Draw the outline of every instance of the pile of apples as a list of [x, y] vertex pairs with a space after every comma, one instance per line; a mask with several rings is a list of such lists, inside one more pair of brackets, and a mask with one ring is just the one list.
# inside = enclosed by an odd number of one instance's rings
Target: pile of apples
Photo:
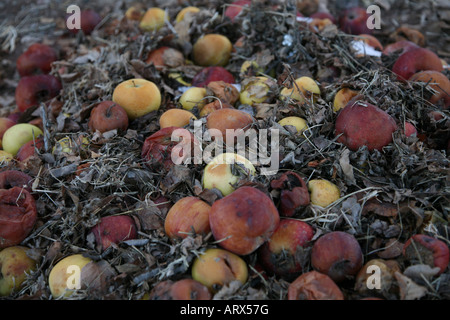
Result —
[[[273, 177], [267, 187], [251, 183], [258, 171], [249, 160], [235, 153], [229, 152], [217, 156], [202, 169], [202, 187], [206, 190], [216, 190], [221, 194], [212, 204], [196, 196], [186, 196], [170, 205], [164, 220], [164, 232], [170, 242], [177, 243], [190, 236], [212, 236], [213, 240], [192, 263], [190, 274], [182, 279], [166, 280], [156, 284], [148, 294], [147, 299], [210, 299], [222, 288], [236, 281], [243, 285], [249, 280], [249, 256], [255, 254], [258, 258], [257, 268], [269, 276], [280, 277], [290, 282], [287, 299], [346, 299], [338, 284], [351, 279], [360, 284], [367, 276], [366, 269], [372, 263], [378, 263], [388, 278], [400, 269], [382, 261], [364, 261], [363, 250], [354, 235], [341, 231], [331, 231], [320, 234], [314, 225], [294, 218], [308, 206], [326, 208], [339, 202], [344, 195], [333, 181], [319, 177], [303, 177], [293, 170], [284, 171]], [[186, 131], [182, 144], [193, 145], [196, 139], [188, 127], [194, 120], [203, 119], [207, 130], [217, 130], [225, 135], [227, 129], [248, 129], [256, 124], [254, 112], [247, 112], [259, 104], [285, 102], [300, 108], [303, 104], [314, 103], [325, 94], [318, 81], [307, 76], [298, 77], [290, 86], [280, 86], [276, 78], [266, 74], [255, 61], [244, 61], [239, 77], [226, 69], [236, 47], [225, 34], [209, 33], [197, 39], [192, 45], [191, 55], [187, 57], [175, 47], [162, 46], [148, 53], [145, 63], [162, 72], [185, 63], [187, 58], [202, 70], [189, 82], [179, 79], [186, 88], [178, 98], [176, 107], [166, 108], [160, 84], [141, 78], [132, 78], [116, 84], [109, 100], [99, 101], [91, 110], [87, 126], [92, 134], [103, 134], [116, 130], [118, 134], [125, 134], [131, 125], [150, 113], [158, 114], [158, 129], [143, 141], [141, 156], [149, 171], [168, 173], [175, 164], [170, 156], [176, 144], [170, 138], [175, 129]], [[44, 44], [36, 43], [27, 48], [17, 60], [17, 71], [20, 77], [16, 90], [17, 111], [0, 120], [0, 268], [0, 296], [12, 296], [19, 291], [28, 274], [39, 267], [39, 257], [26, 253], [32, 250], [21, 243], [34, 231], [38, 215], [32, 177], [12, 167], [39, 155], [45, 143], [46, 124], [38, 121], [19, 122], [22, 114], [49, 104], [58, 99], [64, 88], [52, 64], [60, 58], [54, 49]], [[434, 93], [427, 100], [444, 111], [450, 107], [450, 82], [443, 72], [447, 65], [436, 53], [406, 40], [383, 46], [366, 27], [367, 14], [363, 8], [352, 8], [335, 17], [323, 11], [307, 18], [312, 31], [317, 32], [332, 24], [336, 25], [344, 32], [356, 36], [367, 45], [385, 55], [399, 55], [392, 67], [393, 80], [406, 84], [416, 82], [432, 88]], [[352, 152], [364, 148], [380, 151], [393, 142], [393, 133], [399, 130], [406, 136], [418, 135], [418, 131], [410, 122], [403, 123], [369, 101], [358, 91], [344, 87], [335, 95], [332, 107], [335, 114], [335, 141]], [[139, 238], [139, 226], [130, 215], [100, 216], [98, 223], [91, 231], [99, 252], [105, 252], [121, 242]], [[52, 298], [68, 298], [77, 290], [67, 287], [69, 265], [81, 268], [98, 262], [80, 253], [67, 256], [53, 264], [47, 280]], [[131, 7], [124, 13], [125, 19], [136, 22], [143, 33], [156, 33], [171, 20], [164, 9]], [[439, 268], [439, 274], [446, 271], [449, 260], [449, 248], [442, 240], [418, 234], [412, 240], [427, 256], [426, 263]], [[299, 137], [308, 129], [308, 120], [297, 116], [288, 116], [275, 119], [278, 124]], [[224, 18], [236, 24], [251, 6], [251, 1], [239, 0], [224, 9]], [[102, 18], [93, 10], [82, 11], [82, 32], [89, 37]], [[194, 17], [202, 10], [197, 7], [184, 7], [171, 22], [175, 24]], [[417, 258], [409, 240], [405, 245], [403, 253], [406, 259], [412, 261]], [[231, 160], [240, 166], [240, 173], [223, 160]], [[55, 141], [52, 146], [73, 147], [63, 141]], [[303, 272], [306, 261], [310, 261], [313, 271]], [[302, 260], [305, 252], [310, 252], [308, 259]], [[82, 286], [86, 289], [86, 279], [81, 279]], [[90, 144], [88, 138], [79, 144]]]

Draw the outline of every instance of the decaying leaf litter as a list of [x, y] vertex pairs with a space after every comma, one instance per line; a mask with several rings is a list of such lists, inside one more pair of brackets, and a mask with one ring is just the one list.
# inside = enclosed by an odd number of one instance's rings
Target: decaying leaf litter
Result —
[[[144, 62], [147, 52], [163, 44], [174, 45], [188, 57], [194, 40], [203, 34], [213, 32], [226, 34], [233, 43], [243, 36], [243, 46], [236, 48], [227, 69], [237, 75], [244, 60], [255, 60], [266, 70], [274, 69], [279, 90], [300, 76], [310, 76], [320, 82], [321, 96], [315, 103], [310, 101], [300, 107], [290, 100], [257, 105], [253, 111], [258, 129], [275, 127], [280, 129], [280, 172], [294, 170], [307, 180], [318, 177], [336, 182], [344, 197], [326, 209], [311, 205], [294, 216], [316, 227], [316, 238], [328, 230], [343, 230], [355, 235], [360, 242], [366, 261], [372, 258], [396, 259], [402, 265], [401, 245], [415, 232], [429, 233], [448, 243], [449, 190], [448, 185], [449, 159], [443, 147], [450, 135], [448, 110], [442, 120], [436, 121], [425, 116], [436, 108], [425, 100], [430, 93], [420, 86], [396, 82], [388, 68], [390, 63], [369, 56], [356, 58], [349, 44], [352, 38], [331, 25], [319, 32], [311, 30], [306, 23], [296, 22], [294, 4], [289, 2], [279, 11], [258, 0], [234, 24], [221, 18], [223, 7], [220, 2], [197, 1], [195, 5], [204, 9], [184, 26], [169, 25], [154, 33], [142, 33], [136, 24], [123, 18], [131, 2], [95, 3], [104, 19], [92, 36], [68, 35], [64, 25], [64, 14], [69, 2], [47, 2], [20, 7], [20, 1], [11, 4], [1, 25], [2, 73], [1, 113], [8, 114], [14, 107], [14, 89], [19, 78], [13, 73], [15, 60], [29, 43], [40, 40], [57, 48], [63, 58], [54, 64], [54, 71], [65, 68], [62, 93], [50, 105], [38, 107], [22, 116], [22, 122], [40, 115], [45, 121], [46, 151], [24, 164], [14, 165], [34, 177], [34, 189], [38, 194], [39, 222], [33, 232], [24, 242], [40, 260], [39, 269], [30, 276], [25, 287], [13, 298], [22, 299], [49, 299], [48, 275], [56, 260], [68, 254], [83, 253], [100, 262], [90, 273], [93, 288], [80, 292], [76, 299], [140, 299], [160, 281], [185, 277], [194, 258], [206, 248], [218, 245], [212, 237], [191, 236], [178, 243], [171, 243], [164, 233], [164, 219], [167, 209], [155, 206], [154, 200], [162, 194], [172, 203], [187, 195], [196, 195], [211, 203], [222, 195], [201, 188], [202, 165], [175, 166], [170, 172], [152, 172], [144, 165], [141, 155], [143, 140], [158, 129], [158, 117], [166, 109], [176, 106], [182, 85], [167, 75], [172, 71], [180, 72], [187, 82], [202, 68], [191, 64], [159, 71]], [[395, 132], [393, 142], [381, 152], [364, 149], [352, 152], [335, 142], [332, 102], [335, 93], [344, 85], [362, 91], [368, 102], [374, 103], [397, 119], [398, 124], [410, 119], [428, 138], [413, 137], [407, 138], [399, 131]], [[87, 122], [91, 110], [98, 101], [110, 99], [115, 85], [131, 77], [146, 78], [158, 84], [163, 94], [162, 108], [133, 122], [125, 134], [109, 133], [103, 136], [88, 133]], [[258, 268], [256, 253], [245, 257], [250, 271], [249, 281], [242, 287], [231, 284], [215, 294], [217, 299], [284, 299], [289, 281], [264, 275]], [[432, 271], [396, 274], [398, 291], [384, 296], [389, 299], [419, 298], [426, 299], [448, 299], [450, 290], [448, 271], [438, 277], [428, 276]], [[139, 225], [139, 238], [115, 246], [102, 253], [97, 250], [89, 231], [103, 215], [130, 214]], [[65, 136], [75, 137], [89, 135], [90, 144], [71, 154], [51, 151], [56, 141]], [[302, 137], [278, 126], [276, 120], [285, 115], [297, 115], [308, 120], [309, 128]], [[389, 22], [396, 20], [395, 12], [408, 15], [417, 4], [381, 2], [390, 7], [391, 16], [384, 20], [387, 28], [380, 30], [380, 38], [388, 41], [392, 33]], [[429, 46], [440, 48], [439, 54], [450, 58], [444, 42], [436, 40], [434, 28], [430, 33]], [[246, 182], [268, 190], [272, 177], [259, 176]], [[350, 282], [340, 286], [349, 300], [362, 298]], [[170, 16], [175, 16], [182, 6], [175, 1], [154, 4], [166, 7]], [[431, 25], [448, 29], [448, 22], [438, 17]], [[327, 72], [332, 65], [341, 71], [336, 80]], [[432, 7], [429, 20], [436, 18], [439, 7]], [[308, 253], [303, 269], [309, 270]]]

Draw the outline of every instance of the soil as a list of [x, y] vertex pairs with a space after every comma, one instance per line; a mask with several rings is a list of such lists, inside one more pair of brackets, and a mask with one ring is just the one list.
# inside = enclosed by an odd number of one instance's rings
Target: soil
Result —
[[[223, 16], [225, 5], [222, 1], [190, 1], [189, 4], [202, 9], [186, 28], [178, 28], [174, 22], [153, 33], [140, 30], [137, 21], [127, 20], [123, 14], [131, 5], [158, 6], [167, 10], [171, 22], [186, 4], [183, 0], [149, 1], [144, 5], [131, 1], [57, 1], [41, 0], [30, 4], [23, 1], [0, 2], [0, 116], [7, 116], [16, 111], [14, 92], [20, 78], [16, 70], [15, 60], [31, 43], [38, 42], [47, 44], [58, 50], [59, 60], [53, 64], [52, 73], [61, 79], [63, 88], [58, 96], [42, 106], [33, 107], [20, 116], [20, 122], [41, 121], [45, 134], [45, 147], [26, 162], [15, 161], [0, 165], [0, 170], [20, 170], [33, 177], [33, 192], [38, 210], [38, 220], [33, 230], [21, 244], [31, 249], [30, 255], [38, 260], [38, 268], [30, 274], [21, 290], [3, 299], [53, 299], [48, 284], [49, 273], [54, 265], [65, 256], [81, 253], [97, 262], [89, 269], [91, 285], [78, 291], [73, 299], [137, 300], [146, 299], [155, 286], [163, 281], [190, 278], [192, 261], [206, 249], [220, 246], [211, 235], [190, 235], [182, 241], [171, 241], [164, 232], [164, 219], [168, 209], [155, 204], [162, 199], [170, 205], [186, 196], [196, 196], [211, 204], [223, 195], [201, 188], [203, 164], [176, 165], [168, 170], [149, 167], [140, 155], [145, 139], [159, 129], [158, 117], [167, 109], [179, 107], [178, 100], [185, 87], [169, 75], [176, 72], [188, 83], [202, 68], [188, 61], [179, 67], [158, 69], [144, 62], [150, 50], [166, 45], [179, 49], [190, 61], [193, 42], [204, 33], [219, 33], [225, 35], [236, 45], [227, 69], [241, 82], [240, 67], [245, 60], [256, 60], [265, 73], [276, 81], [278, 90], [300, 76], [309, 76], [317, 81], [322, 92], [316, 101], [301, 105], [276, 99], [251, 108], [258, 129], [276, 127], [280, 117], [291, 115], [306, 118], [309, 128], [306, 135], [298, 135], [285, 128], [280, 135], [280, 170], [274, 177], [260, 175], [241, 183], [263, 189], [277, 204], [279, 195], [269, 185], [285, 171], [293, 170], [306, 180], [321, 178], [333, 182], [341, 190], [341, 200], [326, 208], [309, 205], [297, 211], [291, 218], [308, 222], [315, 230], [313, 241], [329, 231], [344, 231], [353, 235], [360, 244], [365, 262], [375, 259], [395, 260], [401, 270], [392, 277], [389, 289], [375, 292], [356, 288], [354, 275], [338, 285], [346, 300], [356, 300], [374, 296], [389, 300], [409, 299], [446, 300], [450, 298], [450, 270], [438, 274], [421, 262], [408, 260], [402, 254], [403, 244], [413, 235], [419, 233], [430, 235], [449, 245], [449, 162], [450, 112], [428, 102], [431, 91], [421, 85], [398, 82], [390, 71], [395, 57], [355, 56], [349, 44], [355, 37], [341, 32], [336, 24], [319, 31], [296, 19], [297, 4], [304, 16], [327, 8], [334, 16], [352, 1], [253, 1], [251, 10], [246, 10], [233, 22]], [[384, 46], [406, 37], [404, 32], [397, 32], [403, 27], [419, 31], [424, 38], [408, 38], [431, 50], [450, 63], [450, 6], [448, 1], [380, 1], [359, 4], [364, 7], [374, 3], [381, 8], [381, 28], [373, 33]], [[365, 101], [375, 104], [394, 118], [400, 128], [393, 135], [393, 142], [380, 151], [369, 151], [365, 147], [353, 152], [335, 140], [334, 125], [337, 114], [332, 108], [335, 94], [341, 87], [350, 87], [363, 93]], [[127, 132], [92, 133], [88, 127], [90, 112], [100, 101], [111, 100], [113, 90], [120, 82], [131, 78], [143, 78], [156, 82], [162, 93], [162, 108], [130, 122]], [[225, 286], [214, 295], [216, 300], [285, 300], [292, 279], [269, 274], [261, 268], [257, 251], [242, 257], [250, 268], [246, 284]], [[130, 215], [138, 226], [138, 238], [121, 242], [104, 251], [98, 249], [91, 231], [102, 216]], [[69, 33], [65, 25], [66, 9], [71, 4], [95, 9], [104, 19], [91, 35]], [[68, 153], [53, 148], [61, 138], [69, 137], [75, 141], [81, 136], [88, 137], [89, 143]], [[411, 121], [418, 130], [418, 136], [406, 137], [402, 130], [404, 121]], [[302, 253], [303, 272], [312, 271], [308, 246]], [[437, 120], [429, 116], [432, 111], [438, 111], [443, 117]], [[449, 78], [449, 68], [442, 71]]]

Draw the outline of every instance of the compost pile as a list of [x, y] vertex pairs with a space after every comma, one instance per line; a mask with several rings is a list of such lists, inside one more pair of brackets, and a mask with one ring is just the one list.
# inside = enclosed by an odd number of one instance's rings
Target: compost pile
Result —
[[[279, 208], [280, 196], [273, 183], [285, 172], [296, 172], [306, 183], [314, 179], [324, 179], [336, 185], [340, 191], [340, 199], [325, 207], [309, 204], [279, 218], [304, 221], [314, 229], [314, 236], [296, 257], [302, 261], [302, 274], [314, 270], [310, 260], [312, 243], [331, 231], [343, 231], [356, 237], [362, 251], [364, 263], [376, 259], [395, 262], [399, 268], [385, 276], [382, 290], [369, 290], [356, 285], [356, 273], [337, 283], [346, 300], [356, 300], [364, 298], [441, 300], [450, 298], [450, 270], [438, 272], [431, 261], [407, 259], [403, 252], [404, 243], [414, 234], [426, 234], [449, 245], [449, 111], [442, 106], [428, 102], [433, 90], [424, 84], [398, 81], [391, 69], [397, 56], [374, 56], [356, 53], [351, 44], [356, 37], [340, 30], [338, 23], [314, 26], [306, 19], [298, 19], [297, 11], [305, 17], [326, 9], [336, 17], [345, 2], [307, 1], [254, 1], [232, 21], [223, 14], [228, 5], [218, 1], [174, 1], [149, 2], [113, 1], [86, 2], [44, 1], [22, 7], [20, 1], [4, 4], [0, 34], [2, 67], [0, 73], [0, 116], [6, 117], [16, 111], [14, 92], [20, 79], [16, 71], [16, 59], [34, 42], [46, 43], [58, 51], [58, 60], [53, 63], [51, 73], [60, 79], [63, 87], [57, 96], [20, 114], [19, 122], [37, 124], [44, 131], [44, 144], [36, 154], [24, 161], [13, 160], [0, 165], [0, 171], [18, 170], [32, 177], [30, 184], [37, 208], [37, 222], [20, 245], [30, 248], [29, 255], [38, 261], [37, 268], [28, 275], [21, 288], [5, 299], [52, 299], [48, 275], [59, 260], [80, 253], [96, 262], [84, 271], [89, 287], [82, 286], [70, 299], [150, 299], [156, 286], [192, 277], [191, 270], [194, 260], [209, 248], [221, 248], [221, 243], [210, 234], [189, 234], [178, 240], [170, 239], [164, 229], [165, 218], [170, 207], [184, 197], [196, 196], [210, 205], [224, 197], [219, 191], [203, 188], [202, 177], [206, 164], [184, 164], [167, 167], [150, 167], [142, 156], [142, 149], [147, 138], [159, 130], [159, 118], [167, 110], [181, 108], [179, 98], [203, 67], [192, 63], [192, 45], [203, 35], [212, 33], [225, 35], [233, 44], [233, 53], [225, 67], [241, 86], [249, 76], [263, 75], [273, 80], [272, 99], [248, 107], [237, 103], [234, 107], [251, 113], [257, 129], [279, 129], [279, 171], [273, 175], [257, 174], [239, 183], [262, 190]], [[450, 9], [444, 2], [376, 1], [381, 9], [382, 25], [372, 33], [384, 46], [405, 38], [431, 50], [450, 63], [448, 30]], [[353, 151], [337, 140], [335, 125], [339, 111], [332, 110], [335, 96], [344, 87], [354, 89], [364, 101], [377, 106], [394, 118], [397, 125], [391, 143], [379, 150], [369, 150], [366, 146]], [[126, 131], [93, 132], [88, 126], [91, 111], [99, 102], [109, 100], [118, 84], [133, 77], [153, 81], [161, 91], [161, 108], [130, 121]], [[289, 286], [296, 278], [271, 274], [262, 265], [258, 250], [241, 256], [249, 269], [245, 284], [232, 282], [214, 289], [213, 299], [286, 299]], [[91, 231], [104, 216], [125, 216], [133, 218], [137, 229], [136, 237], [116, 243], [103, 251]], [[93, 8], [103, 19], [91, 34], [71, 33], [66, 26], [66, 8], [72, 4]], [[133, 5], [142, 10], [157, 6], [168, 12], [168, 21], [157, 31], [142, 31], [137, 21], [124, 14]], [[303, 102], [279, 98], [281, 90], [292, 85], [299, 77], [311, 77], [318, 85], [321, 93]], [[160, 68], [145, 61], [149, 53], [164, 45], [181, 51], [186, 59], [182, 64]], [[288, 115], [306, 119], [309, 128], [301, 135], [289, 126], [282, 126], [277, 122]], [[174, 22], [178, 12], [189, 4], [201, 10], [181, 23]], [[418, 134], [405, 136], [404, 123], [412, 122]], [[67, 137], [78, 147], [63, 149], [57, 142]], [[400, 28], [419, 30], [425, 37], [417, 39]], [[241, 71], [244, 61], [255, 61], [255, 67]], [[184, 127], [193, 132], [193, 121]], [[450, 70], [441, 71], [448, 79]], [[76, 145], [83, 137], [88, 141]]]

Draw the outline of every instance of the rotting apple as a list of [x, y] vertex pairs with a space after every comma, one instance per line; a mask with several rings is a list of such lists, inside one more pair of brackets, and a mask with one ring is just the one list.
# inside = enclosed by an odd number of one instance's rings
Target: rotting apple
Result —
[[311, 204], [326, 208], [328, 206], [336, 201], [340, 199], [340, 190], [335, 184], [328, 180], [324, 179], [311, 179], [308, 183], [308, 189], [310, 193], [310, 200]]
[[305, 182], [300, 175], [295, 172], [291, 171], [287, 171], [282, 174], [279, 178], [272, 180], [270, 184], [271, 188], [279, 192], [279, 202], [278, 209], [281, 216], [287, 217], [291, 217], [300, 209], [305, 207], [310, 204], [310, 197], [307, 186]]
[[[153, 168], [161, 167], [165, 170], [169, 170], [176, 164], [181, 164], [191, 160], [195, 150], [194, 149], [198, 143], [193, 134], [184, 128], [174, 127], [168, 127], [159, 130], [145, 139], [141, 153], [142, 158], [146, 161], [146, 165]], [[181, 141], [177, 141], [180, 137]]]
[[248, 268], [246, 262], [239, 256], [226, 250], [219, 248], [209, 248], [195, 259], [192, 265], [192, 278], [206, 286], [213, 294], [218, 291], [223, 287], [229, 284], [233, 281], [239, 281], [243, 284], [247, 283], [248, 275]]
[[14, 158], [15, 157], [11, 154], [3, 150], [0, 150], [0, 165], [6, 165], [10, 163]]
[[179, 103], [181, 104], [182, 108], [189, 111], [195, 108], [195, 107], [200, 110], [201, 110], [206, 103], [206, 88], [202, 87], [190, 87], [180, 96]]
[[102, 133], [115, 129], [119, 132], [123, 132], [127, 130], [129, 122], [127, 113], [124, 108], [112, 101], [102, 101], [92, 109], [89, 121], [88, 126], [92, 133], [98, 131]]
[[367, 21], [369, 18], [369, 14], [367, 13], [365, 8], [359, 7], [352, 7], [346, 9], [340, 14], [339, 19], [339, 26], [341, 30], [347, 33], [355, 35], [364, 34], [371, 34], [372, 30], [367, 27]]
[[175, 18], [176, 23], [179, 23], [184, 20], [185, 16], [188, 15], [194, 15], [200, 12], [200, 8], [193, 6], [188, 6], [186, 7], [185, 7], [178, 12]]
[[289, 117], [285, 117], [278, 121], [278, 123], [282, 126], [290, 126], [294, 127], [297, 133], [303, 133], [308, 127], [306, 120], [300, 117], [294, 116], [287, 116]]
[[229, 108], [234, 108], [232, 105], [226, 102], [224, 102], [220, 100], [215, 99], [213, 102], [208, 103], [202, 107], [202, 108], [199, 113], [199, 115], [202, 119], [202, 117], [206, 117], [213, 112], [220, 109]]
[[320, 89], [318, 85], [315, 80], [307, 76], [303, 76], [296, 79], [293, 84], [290, 88], [284, 87], [280, 92], [280, 96], [281, 100], [292, 99], [296, 101], [301, 104], [307, 102], [305, 101], [310, 101], [315, 102], [321, 93]]
[[236, 18], [240, 15], [244, 8], [247, 8], [251, 6], [251, 0], [236, 0], [226, 6], [226, 8], [224, 12], [224, 16], [229, 18], [232, 22], [234, 22]]
[[[216, 133], [221, 135], [222, 141], [228, 145], [235, 144], [240, 135], [242, 135], [251, 127], [254, 122], [253, 117], [247, 112], [232, 108], [224, 108], [213, 111], [206, 118], [206, 125], [207, 129], [211, 131], [213, 130], [217, 131]], [[210, 134], [213, 136], [216, 134]]]
[[179, 50], [167, 46], [163, 46], [158, 48], [151, 51], [148, 56], [146, 60], [146, 64], [153, 64], [157, 70], [162, 70], [166, 67], [174, 68], [183, 65], [184, 61], [185, 61], [184, 56]]
[[70, 29], [71, 32], [76, 34], [77, 33], [81, 30], [85, 35], [89, 35], [92, 33], [102, 20], [102, 18], [95, 10], [91, 9], [80, 10], [80, 29]]
[[357, 96], [359, 93], [359, 91], [345, 87], [339, 90], [336, 94], [333, 101], [333, 111], [336, 112], [342, 109], [348, 104], [350, 100]]
[[175, 281], [170, 280], [166, 280], [162, 281], [155, 285], [149, 294], [149, 300], [211, 300], [212, 296], [211, 293], [207, 287], [198, 281], [188, 278]]
[[308, 224], [302, 221], [291, 219], [281, 219], [278, 227], [273, 234], [258, 250], [258, 256], [264, 268], [270, 273], [287, 279], [291, 279], [299, 276], [307, 262], [306, 247], [309, 246], [314, 235], [314, 229]]
[[126, 80], [117, 85], [113, 91], [112, 100], [125, 109], [130, 120], [132, 120], [145, 115], [160, 108], [161, 104], [161, 94], [159, 88], [151, 81], [144, 79], [135, 78], [133, 79]]
[[267, 103], [271, 102], [275, 95], [276, 90], [277, 86], [274, 80], [270, 78], [262, 76], [258, 76], [256, 77], [252, 77], [244, 78], [241, 82], [240, 99], [240, 103], [243, 104], [252, 105], [260, 103]]
[[156, 31], [162, 28], [165, 24], [166, 20], [168, 20], [168, 15], [166, 11], [160, 8], [156, 7], [152, 7], [147, 10], [144, 14], [140, 21], [139, 27], [143, 30], [146, 31]]
[[163, 113], [161, 115], [159, 119], [159, 124], [161, 129], [169, 127], [184, 127], [190, 123], [191, 119], [195, 120], [197, 119], [193, 113], [189, 111], [184, 109], [173, 108], [167, 110]]
[[206, 86], [207, 94], [213, 96], [217, 98], [221, 101], [228, 103], [231, 105], [235, 105], [235, 104], [239, 99], [240, 94], [236, 87], [232, 84], [222, 81], [212, 81]]
[[406, 137], [415, 136], [417, 136], [417, 131], [416, 127], [410, 122], [406, 121], [404, 123], [404, 133]]
[[440, 72], [444, 71], [443, 70], [443, 66], [441, 61], [439, 57], [432, 51], [428, 49], [419, 47], [419, 48], [412, 49], [405, 52], [400, 55], [392, 67], [392, 72], [397, 76], [397, 80], [403, 82], [407, 81], [412, 76], [417, 73], [421, 71], [432, 70]]
[[43, 133], [39, 127], [26, 123], [20, 123], [12, 126], [6, 130], [3, 136], [2, 141], [3, 150], [15, 156], [23, 145], [30, 141], [38, 139], [39, 136], [43, 135]]
[[140, 21], [144, 13], [144, 11], [140, 8], [137, 6], [131, 6], [126, 10], [125, 15], [126, 19], [134, 21]]
[[449, 258], [450, 254], [448, 245], [445, 242], [434, 237], [423, 234], [415, 234], [406, 241], [403, 248], [403, 255], [411, 264], [419, 261], [432, 267], [437, 267], [440, 269], [439, 274], [442, 274], [446, 270], [449, 263]]
[[409, 79], [410, 82], [419, 82], [424, 84], [424, 86], [431, 88], [433, 92], [428, 101], [433, 104], [437, 106], [442, 106], [442, 109], [446, 109], [450, 108], [450, 80], [441, 72], [433, 70], [426, 70], [428, 71], [423, 71], [413, 74]]
[[395, 53], [400, 55], [401, 54], [412, 49], [415, 49], [420, 47], [416, 44], [410, 41], [406, 40], [401, 40], [396, 42], [389, 44], [385, 46], [382, 52], [384, 55], [389, 56]]
[[100, 251], [104, 251], [112, 245], [128, 240], [137, 238], [137, 227], [135, 221], [130, 216], [124, 215], [112, 215], [110, 216], [106, 216], [101, 218], [97, 224], [91, 230], [95, 238], [95, 241], [99, 250]]
[[13, 187], [19, 187], [24, 189], [31, 193], [32, 191], [32, 186], [33, 178], [26, 173], [15, 169], [8, 170], [4, 170], [0, 172], [0, 189], [9, 189]]
[[192, 86], [197, 87], [206, 87], [210, 82], [217, 81], [223, 81], [227, 83], [234, 84], [235, 80], [233, 74], [223, 67], [219, 66], [210, 66], [204, 68], [195, 75], [192, 80]]
[[10, 296], [19, 290], [27, 278], [28, 273], [29, 274], [37, 268], [37, 262], [28, 255], [29, 248], [22, 246], [11, 246], [0, 251], [0, 296]]
[[28, 47], [26, 51], [19, 56], [16, 61], [16, 68], [18, 72], [21, 77], [31, 75], [38, 72], [45, 74], [48, 74], [51, 70], [53, 62], [57, 60], [58, 56], [56, 51], [51, 47], [47, 45], [39, 43], [35, 43]]
[[212, 34], [207, 34], [198, 39], [194, 44], [192, 50], [192, 55], [193, 61], [196, 65], [203, 66], [221, 66], [223, 67], [228, 64], [231, 54], [233, 48], [232, 44], [228, 38], [224, 35], [211, 33]]
[[271, 198], [263, 192], [253, 187], [247, 186], [242, 186], [223, 198], [215, 201], [211, 207], [210, 218], [210, 226], [214, 238], [222, 248], [239, 255], [248, 255], [255, 251], [266, 241], [272, 236], [279, 224], [280, 219], [278, 211]]
[[361, 294], [371, 293], [372, 288], [371, 290], [368, 286], [371, 276], [373, 276], [375, 269], [380, 277], [378, 282], [381, 286], [376, 290], [383, 295], [385, 295], [389, 293], [395, 282], [395, 272], [400, 272], [400, 267], [399, 263], [395, 260], [373, 259], [367, 262], [361, 269], [356, 276], [354, 289]]
[[31, 232], [37, 220], [37, 212], [36, 203], [31, 193], [22, 187], [13, 187], [8, 189], [0, 189], [0, 248], [4, 248], [20, 244]]
[[57, 141], [56, 143], [52, 149], [52, 153], [54, 154], [58, 153], [77, 154], [84, 150], [88, 147], [90, 142], [89, 141], [87, 137], [83, 134], [79, 135], [73, 136], [67, 136]]
[[315, 270], [327, 275], [336, 282], [341, 282], [356, 275], [362, 267], [363, 263], [363, 256], [361, 248], [358, 242], [354, 236], [346, 232], [340, 231], [331, 231], [319, 237], [313, 244], [311, 252], [311, 264]]
[[340, 137], [335, 141], [343, 144], [354, 152], [365, 145], [369, 151], [376, 150], [380, 150], [392, 142], [392, 135], [397, 129], [397, 125], [394, 119], [388, 113], [376, 106], [370, 103], [358, 100], [358, 96], [356, 96], [340, 111], [336, 119], [335, 126], [335, 135]]
[[4, 117], [0, 117], [0, 148], [2, 148], [2, 139], [5, 132], [5, 131], [11, 127], [16, 124], [16, 122], [8, 118]]
[[191, 196], [186, 196], [179, 200], [171, 207], [166, 216], [164, 226], [166, 235], [172, 240], [185, 238], [189, 235], [194, 235], [199, 234], [205, 236], [210, 232], [209, 217], [211, 207], [209, 204], [197, 197]]
[[79, 289], [84, 288], [86, 285], [83, 280], [83, 268], [88, 264], [92, 262], [93, 264], [93, 260], [80, 254], [73, 254], [63, 258], [53, 266], [49, 274], [48, 283], [50, 291], [54, 299], [66, 299], [76, 292], [77, 288], [79, 284]]
[[46, 102], [51, 99], [56, 97], [60, 92], [62, 85], [58, 78], [49, 74], [39, 74], [37, 75], [25, 76], [21, 78], [15, 90], [15, 97], [17, 106], [20, 111], [23, 112], [29, 108], [37, 105], [42, 102]]
[[334, 281], [328, 275], [312, 270], [301, 275], [289, 284], [287, 296], [287, 300], [344, 300], [344, 294]]
[[225, 196], [233, 192], [237, 186], [256, 174], [256, 169], [250, 161], [241, 155], [234, 153], [223, 153], [215, 156], [204, 168], [202, 178], [202, 184], [204, 189], [217, 189]]

